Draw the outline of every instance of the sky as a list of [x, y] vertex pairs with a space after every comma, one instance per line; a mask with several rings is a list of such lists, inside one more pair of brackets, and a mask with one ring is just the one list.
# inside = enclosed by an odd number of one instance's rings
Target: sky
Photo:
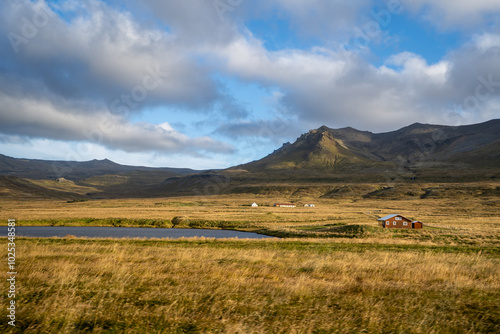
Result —
[[325, 125], [331, 128], [351, 127], [376, 133], [392, 131], [416, 122], [452, 126], [477, 123], [500, 117], [500, 0], [274, 0], [109, 0], [51, 1], [1, 0], [0, 5], [0, 153], [19, 158], [78, 161], [106, 158], [121, 164], [160, 167], [185, 167], [197, 169], [226, 168], [261, 158], [312, 129]]

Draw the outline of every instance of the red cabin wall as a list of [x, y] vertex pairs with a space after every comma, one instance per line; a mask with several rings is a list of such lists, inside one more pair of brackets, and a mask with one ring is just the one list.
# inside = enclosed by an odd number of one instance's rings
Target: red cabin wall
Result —
[[416, 229], [421, 229], [423, 228], [423, 224], [420, 222], [413, 222], [415, 223], [411, 223], [413, 224], [413, 228]]
[[[384, 221], [384, 227], [387, 228], [395, 228], [412, 229], [412, 224], [411, 220], [401, 217], [401, 220], [396, 220], [397, 217], [393, 217]], [[404, 222], [408, 223], [407, 224], [405, 227]], [[389, 222], [389, 225], [387, 225], [387, 222]], [[393, 223], [395, 222], [396, 224]]]

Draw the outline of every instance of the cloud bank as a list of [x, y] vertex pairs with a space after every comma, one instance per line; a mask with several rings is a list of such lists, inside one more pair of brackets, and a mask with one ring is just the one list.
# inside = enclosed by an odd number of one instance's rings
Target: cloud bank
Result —
[[[238, 151], [244, 141], [265, 139], [274, 144], [323, 124], [333, 127], [351, 126], [372, 131], [388, 131], [413, 122], [455, 124], [478, 122], [500, 117], [500, 37], [499, 22], [500, 4], [493, 0], [466, 1], [390, 0], [383, 3], [368, 0], [350, 1], [295, 0], [263, 1], [164, 1], [154, 0], [121, 2], [92, 0], [77, 2], [11, 0], [0, 3], [0, 75], [0, 139], [5, 143], [45, 139], [63, 142], [90, 142], [110, 150], [193, 156], [224, 154], [241, 161]], [[425, 22], [438, 33], [443, 30], [460, 31], [463, 42], [432, 63], [416, 52], [400, 50], [384, 57], [381, 62], [371, 62], [372, 48], [398, 36], [391, 36], [391, 20], [381, 21], [391, 8], [399, 8], [393, 18]], [[257, 112], [243, 103], [228, 89], [224, 77], [256, 86], [276, 101], [270, 110]], [[284, 38], [278, 34], [267, 39], [251, 29], [258, 23], [264, 25], [278, 20], [292, 36], [284, 48], [268, 47], [272, 38]], [[139, 119], [151, 110], [169, 110], [162, 119], [154, 122]], [[345, 48], [348, 43], [360, 38], [360, 32], [370, 37], [358, 48]], [[172, 124], [183, 131], [197, 126], [187, 134], [173, 128]], [[302, 46], [305, 39], [314, 46]]]

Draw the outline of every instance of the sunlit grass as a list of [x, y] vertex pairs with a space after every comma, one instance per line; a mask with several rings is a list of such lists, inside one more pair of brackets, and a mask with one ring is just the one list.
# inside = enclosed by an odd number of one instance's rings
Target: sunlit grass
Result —
[[[495, 191], [496, 183], [485, 185], [427, 185], [447, 190], [424, 198], [397, 193], [382, 193], [381, 198], [363, 198], [358, 195], [320, 199], [317, 193], [298, 192], [294, 195], [240, 194], [218, 196], [136, 199], [93, 200], [69, 203], [65, 200], [2, 199], [0, 209], [4, 218], [17, 218], [17, 225], [53, 225], [171, 227], [174, 219], [177, 227], [228, 228], [260, 232], [295, 239], [273, 240], [90, 240], [74, 238], [58, 239], [17, 239], [18, 268], [17, 325], [15, 329], [7, 328], [6, 322], [0, 323], [0, 330], [28, 333], [65, 333], [94, 332], [142, 333], [151, 332], [179, 333], [500, 333], [499, 299], [500, 295], [500, 203]], [[384, 230], [377, 225], [377, 218], [390, 213], [399, 213], [424, 223], [424, 230]], [[273, 203], [290, 200], [298, 204], [297, 208], [273, 208]], [[2, 257], [6, 256], [6, 238], [0, 244]], [[315, 203], [316, 208], [303, 208], [303, 203]], [[0, 294], [4, 306], [7, 299], [6, 291]], [[474, 196], [477, 189], [493, 189]], [[6, 319], [6, 308], [1, 308], [0, 317]], [[254, 201], [262, 205], [257, 208], [248, 207]]]
[[[441, 249], [423, 246], [417, 249], [394, 248], [377, 245], [362, 248], [350, 243], [334, 243], [323, 241], [247, 241], [183, 240], [175, 241], [143, 240], [19, 239], [17, 252], [19, 264], [17, 326], [12, 332], [35, 333], [114, 332], [141, 333], [151, 332], [180, 333], [346, 333], [356, 332], [381, 333], [491, 333], [500, 331], [500, 318], [498, 311], [500, 292], [500, 261], [497, 253], [462, 252], [460, 248]], [[0, 316], [5, 319], [5, 308], [1, 309]], [[2, 330], [10, 331], [3, 321]], [[3, 306], [7, 296], [2, 293]]]
[[[280, 198], [269, 195], [251, 195], [247, 194], [199, 197], [191, 197], [136, 199], [92, 200], [85, 202], [68, 203], [62, 200], [43, 200], [33, 201], [5, 200], [0, 204], [4, 217], [18, 218], [18, 225], [116, 226], [153, 227], [173, 227], [172, 219], [177, 227], [200, 228], [227, 228], [259, 232], [282, 237], [361, 238], [367, 242], [445, 244], [457, 245], [462, 244], [481, 246], [500, 246], [500, 202], [495, 194], [486, 193], [480, 196], [460, 195], [465, 187], [469, 193], [479, 189], [487, 188], [496, 189], [494, 183], [485, 185], [457, 184], [455, 192], [450, 192], [450, 198], [408, 198], [391, 200], [385, 199], [357, 198], [315, 198], [301, 195]], [[377, 218], [391, 213], [399, 213], [412, 219], [418, 219], [424, 223], [424, 229], [416, 231], [383, 230], [378, 225]], [[293, 201], [300, 206], [294, 208], [274, 208], [273, 204], [279, 201]], [[305, 203], [316, 203], [316, 208], [301, 207]], [[262, 205], [257, 208], [248, 207], [254, 201]], [[453, 185], [435, 185], [434, 189], [440, 187], [448, 189]]]

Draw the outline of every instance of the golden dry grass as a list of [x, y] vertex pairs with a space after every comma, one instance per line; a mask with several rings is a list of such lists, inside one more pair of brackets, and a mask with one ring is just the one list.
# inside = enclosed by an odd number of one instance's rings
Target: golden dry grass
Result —
[[[491, 229], [500, 230], [500, 203], [498, 197], [470, 198], [385, 200], [375, 199], [322, 199], [305, 197], [294, 199], [300, 207], [294, 208], [275, 208], [271, 205], [281, 200], [271, 196], [259, 195], [250, 196], [245, 194], [202, 197], [159, 198], [149, 199], [126, 199], [92, 200], [87, 202], [71, 203], [61, 200], [10, 200], [4, 197], [0, 203], [0, 210], [5, 217], [15, 217], [19, 220], [68, 219], [87, 217], [98, 218], [120, 218], [171, 219], [176, 216], [187, 216], [194, 219], [246, 221], [264, 223], [282, 224], [330, 222], [365, 224], [376, 225], [376, 218], [395, 211], [411, 218], [422, 220], [425, 224], [474, 229]], [[258, 208], [248, 207], [253, 201], [266, 205]], [[316, 208], [305, 208], [300, 205], [306, 203], [316, 203]]]
[[[127, 333], [425, 333], [493, 333], [500, 330], [499, 302], [500, 298], [500, 258], [491, 254], [436, 251], [425, 247], [415, 250], [401, 248], [397, 251], [376, 247], [360, 248], [323, 241], [216, 241], [212, 240], [148, 241], [57, 239], [19, 239], [18, 244], [18, 297], [17, 326], [14, 330], [6, 328], [6, 320], [0, 326], [5, 332], [44, 333], [110, 332]], [[6, 319], [5, 308], [1, 308], [0, 317]], [[6, 247], [4, 238], [1, 243], [3, 255]], [[1, 293], [3, 306], [7, 294]]]
[[[28, 200], [24, 201], [3, 199], [0, 205], [0, 211], [4, 219], [17, 218], [19, 225], [55, 224], [60, 225], [108, 225], [145, 226], [151, 222], [134, 223], [134, 219], [158, 220], [159, 224], [151, 226], [171, 226], [169, 221], [176, 217], [182, 217], [186, 225], [211, 227], [224, 226], [229, 226], [233, 228], [266, 231], [279, 235], [329, 237], [328, 225], [357, 225], [368, 228], [363, 237], [366, 242], [409, 242], [432, 244], [467, 244], [500, 246], [500, 200], [493, 195], [476, 197], [472, 196], [445, 198], [410, 199], [406, 198], [393, 200], [381, 199], [336, 198], [330, 199], [302, 196], [277, 198], [270, 195], [260, 195], [236, 194], [217, 196], [140, 199], [119, 199], [93, 200], [86, 202], [68, 203], [62, 200]], [[377, 226], [377, 218], [391, 213], [399, 213], [413, 219], [418, 219], [424, 223], [424, 230], [413, 233], [384, 232]], [[276, 208], [271, 206], [276, 202], [294, 200], [299, 206], [295, 208]], [[316, 203], [316, 208], [304, 208], [303, 203]], [[256, 209], [249, 206], [254, 201], [262, 205]], [[474, 189], [475, 185], [469, 185], [470, 189]], [[315, 226], [319, 226], [317, 231], [313, 230]]]
[[[500, 333], [499, 296], [500, 201], [495, 195], [475, 196], [465, 195], [446, 198], [397, 198], [393, 199], [327, 198], [306, 195], [284, 196], [238, 194], [218, 196], [141, 199], [92, 200], [87, 202], [68, 203], [64, 200], [0, 199], [1, 219], [16, 218], [18, 225], [55, 223], [69, 225], [107, 224], [115, 220], [153, 219], [169, 221], [175, 217], [183, 217], [186, 222], [230, 222], [240, 229], [261, 230], [305, 237], [328, 237], [324, 239], [299, 239], [275, 241], [193, 240], [167, 241], [56, 239], [19, 239], [17, 252], [19, 268], [18, 283], [18, 326], [12, 332], [41, 333], [143, 333], [148, 332], [187, 333]], [[377, 227], [377, 218], [390, 213], [398, 213], [424, 222], [424, 231], [387, 231]], [[330, 232], [340, 224], [359, 226], [362, 233], [353, 238], [343, 238]], [[275, 208], [271, 205], [281, 201], [316, 204], [316, 208]], [[0, 243], [2, 258], [6, 256], [6, 241], [3, 237]], [[263, 205], [258, 208], [248, 207], [254, 201]], [[4, 306], [7, 297], [6, 291], [0, 294]], [[0, 317], [6, 320], [6, 309], [2, 307]], [[9, 330], [3, 321], [0, 330]]]

